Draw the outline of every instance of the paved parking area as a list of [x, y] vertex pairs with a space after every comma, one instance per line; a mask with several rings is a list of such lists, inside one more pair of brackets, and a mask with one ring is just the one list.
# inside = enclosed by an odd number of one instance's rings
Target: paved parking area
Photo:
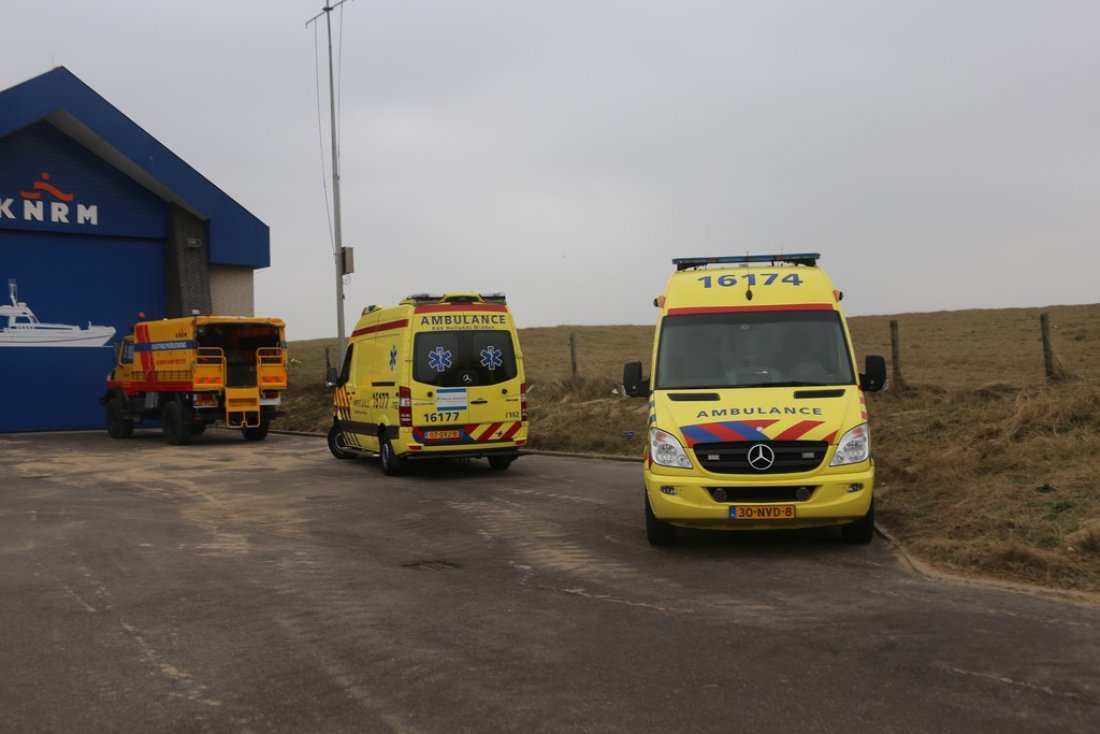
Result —
[[7, 731], [724, 731], [1086, 732], [1100, 719], [1100, 615], [1097, 608], [923, 579], [907, 573], [884, 542], [851, 548], [824, 531], [762, 535], [692, 534], [678, 547], [652, 550], [644, 540], [638, 465], [543, 456], [523, 457], [507, 472], [492, 472], [483, 461], [427, 468], [408, 478], [387, 478], [369, 461], [336, 461], [317, 438], [276, 435], [257, 445], [227, 431], [212, 431], [188, 447], [167, 447], [154, 431], [116, 442], [99, 433], [0, 435], [0, 729]]

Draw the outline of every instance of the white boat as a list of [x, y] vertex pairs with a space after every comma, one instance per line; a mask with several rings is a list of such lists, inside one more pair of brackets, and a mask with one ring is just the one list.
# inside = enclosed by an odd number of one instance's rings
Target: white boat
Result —
[[15, 279], [9, 279], [10, 305], [0, 304], [0, 347], [102, 347], [115, 335], [115, 327], [94, 325], [89, 322], [87, 328], [71, 325], [40, 322], [30, 309], [27, 304], [18, 300], [17, 285]]

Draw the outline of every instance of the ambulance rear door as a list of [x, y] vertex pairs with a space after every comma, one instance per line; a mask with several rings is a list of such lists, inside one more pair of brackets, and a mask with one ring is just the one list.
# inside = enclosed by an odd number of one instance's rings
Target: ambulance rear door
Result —
[[469, 443], [509, 439], [519, 430], [521, 418], [521, 368], [513, 331], [507, 328], [473, 330], [425, 331], [415, 334], [413, 348], [413, 425], [423, 430], [425, 436], [430, 442]]

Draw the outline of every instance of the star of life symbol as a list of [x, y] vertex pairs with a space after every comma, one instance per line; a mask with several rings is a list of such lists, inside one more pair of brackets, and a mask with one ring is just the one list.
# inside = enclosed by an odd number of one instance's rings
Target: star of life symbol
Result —
[[395, 370], [397, 358], [397, 349], [396, 345], [391, 346], [389, 364], [389, 368], [391, 371]]
[[452, 366], [453, 356], [451, 352], [440, 346], [429, 352], [429, 363], [431, 367], [439, 372], [443, 372]]
[[491, 370], [501, 367], [503, 363], [502, 356], [502, 351], [491, 345], [480, 351], [481, 358], [481, 365]]

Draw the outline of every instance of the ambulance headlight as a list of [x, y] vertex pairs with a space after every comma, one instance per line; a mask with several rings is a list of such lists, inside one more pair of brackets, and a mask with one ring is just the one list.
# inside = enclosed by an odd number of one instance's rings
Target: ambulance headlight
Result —
[[650, 428], [650, 455], [654, 463], [658, 465], [677, 468], [692, 469], [693, 465], [679, 441], [672, 435], [657, 428]]
[[870, 436], [868, 424], [860, 424], [850, 430], [841, 438], [829, 466], [838, 466], [857, 463], [868, 460], [870, 456]]

